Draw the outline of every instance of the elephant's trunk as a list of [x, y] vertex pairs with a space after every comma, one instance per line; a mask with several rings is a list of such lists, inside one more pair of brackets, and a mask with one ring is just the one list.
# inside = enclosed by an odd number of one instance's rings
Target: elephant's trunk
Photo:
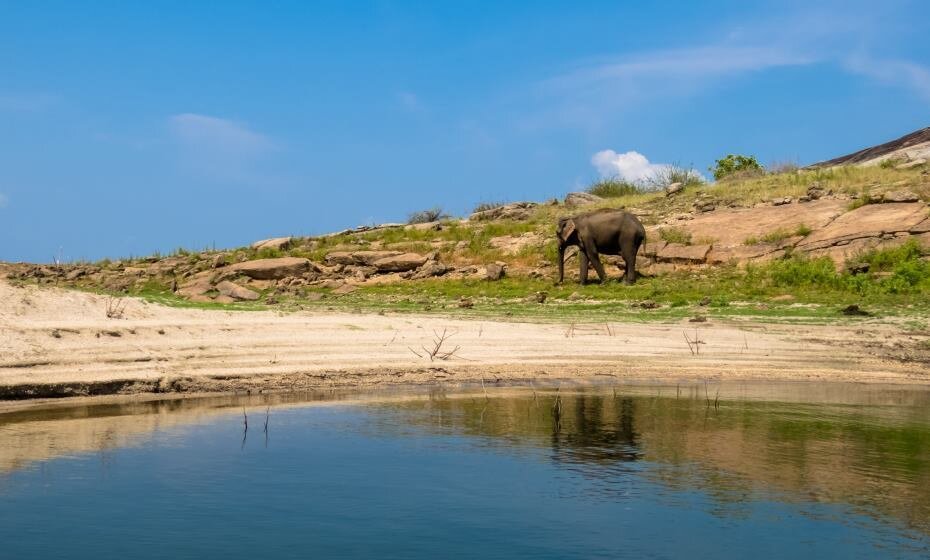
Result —
[[561, 284], [564, 278], [564, 262], [565, 244], [560, 242], [558, 248], [558, 283]]

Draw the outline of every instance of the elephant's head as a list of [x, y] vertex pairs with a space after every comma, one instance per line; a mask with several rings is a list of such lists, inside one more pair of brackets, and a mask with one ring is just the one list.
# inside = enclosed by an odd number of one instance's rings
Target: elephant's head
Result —
[[564, 278], [564, 255], [566, 247], [579, 244], [578, 238], [578, 234], [574, 219], [569, 217], [564, 217], [559, 219], [556, 232], [558, 239], [558, 264], [559, 272], [558, 283], [562, 282]]

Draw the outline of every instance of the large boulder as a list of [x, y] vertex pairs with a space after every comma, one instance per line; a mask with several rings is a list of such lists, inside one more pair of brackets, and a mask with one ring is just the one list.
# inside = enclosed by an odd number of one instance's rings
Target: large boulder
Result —
[[475, 212], [469, 217], [469, 221], [483, 221], [501, 219], [524, 220], [529, 218], [532, 208], [538, 205], [533, 202], [515, 202], [486, 210]]
[[238, 272], [253, 279], [264, 280], [271, 280], [280, 279], [291, 276], [299, 276], [314, 269], [314, 265], [306, 258], [290, 257], [263, 259], [242, 262], [229, 266], [225, 270]]
[[887, 192], [882, 195], [881, 201], [884, 203], [908, 203], [919, 202], [920, 199], [918, 195], [908, 190], [901, 190], [897, 191]]
[[604, 200], [602, 197], [585, 192], [571, 192], [566, 195], [564, 202], [566, 206], [580, 206], [592, 204], [600, 202]]
[[501, 279], [505, 276], [506, 272], [506, 264], [502, 262], [495, 262], [485, 266], [485, 277], [487, 280], [496, 281]]
[[258, 250], [266, 249], [279, 250], [283, 250], [289, 247], [293, 238], [289, 236], [290, 237], [285, 237], [266, 239], [257, 241], [251, 244], [251, 248]]
[[247, 288], [238, 285], [230, 281], [222, 281], [215, 286], [220, 295], [225, 296], [238, 301], [254, 301], [259, 299], [259, 294]]
[[529, 247], [542, 247], [546, 240], [539, 234], [534, 232], [528, 232], [517, 236], [504, 236], [492, 238], [488, 242], [491, 247], [498, 250], [507, 255], [514, 255]]
[[415, 253], [401, 253], [403, 254], [394, 255], [378, 259], [371, 263], [379, 272], [404, 272], [417, 269], [425, 264], [427, 260], [426, 256]]
[[354, 251], [352, 252], [342, 251], [328, 253], [325, 258], [326, 263], [330, 265], [335, 265], [339, 264], [346, 265], [371, 266], [375, 262], [382, 259], [398, 256], [404, 254], [400, 251]]

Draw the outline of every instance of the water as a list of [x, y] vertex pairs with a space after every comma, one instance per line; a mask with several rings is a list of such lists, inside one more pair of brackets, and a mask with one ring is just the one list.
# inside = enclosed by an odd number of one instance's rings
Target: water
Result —
[[285, 395], [26, 409], [0, 415], [0, 558], [653, 558], [710, 557], [928, 558], [930, 546], [930, 391], [851, 385], [724, 385], [718, 399], [716, 387], [611, 387], [447, 393], [438, 390], [384, 395]]

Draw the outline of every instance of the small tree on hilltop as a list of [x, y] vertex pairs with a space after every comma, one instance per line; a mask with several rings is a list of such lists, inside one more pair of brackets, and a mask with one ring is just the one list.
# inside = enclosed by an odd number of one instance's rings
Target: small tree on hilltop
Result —
[[747, 156], [736, 154], [729, 154], [723, 158], [715, 161], [715, 167], [710, 169], [713, 173], [715, 180], [719, 180], [735, 174], [746, 175], [752, 175], [762, 173], [764, 169], [754, 156]]

